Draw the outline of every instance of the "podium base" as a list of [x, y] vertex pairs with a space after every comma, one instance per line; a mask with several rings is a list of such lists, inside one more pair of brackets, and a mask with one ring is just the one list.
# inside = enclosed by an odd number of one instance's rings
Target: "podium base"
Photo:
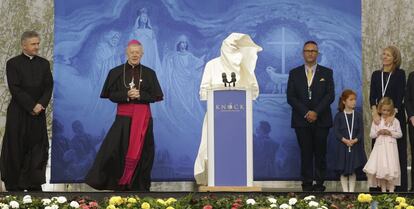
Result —
[[257, 187], [253, 186], [252, 187], [242, 186], [200, 186], [198, 189], [199, 192], [261, 192], [263, 191], [261, 187]]

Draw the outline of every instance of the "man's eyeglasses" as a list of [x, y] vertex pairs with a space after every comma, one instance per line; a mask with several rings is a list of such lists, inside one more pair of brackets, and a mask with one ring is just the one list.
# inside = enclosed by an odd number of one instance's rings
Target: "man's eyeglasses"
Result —
[[303, 50], [303, 52], [308, 53], [318, 53], [318, 50]]

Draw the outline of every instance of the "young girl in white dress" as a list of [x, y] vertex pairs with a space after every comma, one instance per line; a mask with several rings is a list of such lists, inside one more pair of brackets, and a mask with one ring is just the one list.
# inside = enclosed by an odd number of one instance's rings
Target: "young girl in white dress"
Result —
[[394, 117], [395, 113], [394, 106], [392, 100], [387, 97], [383, 97], [378, 104], [378, 112], [382, 118], [378, 126], [373, 121], [372, 123], [370, 133], [370, 138], [376, 138], [375, 143], [368, 161], [363, 170], [367, 174], [369, 187], [381, 187], [381, 192], [394, 192], [395, 186], [400, 185], [401, 179], [400, 175], [401, 175], [398, 153], [397, 143], [397, 139], [402, 137], [402, 133], [399, 122], [395, 117], [390, 123], [385, 121], [389, 121], [390, 117]]

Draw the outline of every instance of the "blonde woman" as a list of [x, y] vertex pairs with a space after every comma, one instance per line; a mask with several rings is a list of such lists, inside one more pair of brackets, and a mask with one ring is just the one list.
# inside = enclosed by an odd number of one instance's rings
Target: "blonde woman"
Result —
[[[377, 111], [378, 102], [384, 97], [388, 97], [392, 99], [395, 109], [395, 113], [386, 123], [391, 123], [395, 117], [399, 120], [403, 136], [397, 140], [400, 165], [401, 169], [401, 185], [395, 189], [398, 191], [407, 191], [407, 151], [406, 132], [404, 106], [403, 101], [405, 94], [406, 80], [405, 71], [400, 68], [401, 62], [401, 54], [398, 48], [394, 46], [389, 46], [384, 48], [382, 54], [382, 68], [373, 72], [371, 77], [370, 94], [370, 104], [374, 123], [378, 125], [381, 119]], [[375, 144], [375, 138], [372, 143]]]

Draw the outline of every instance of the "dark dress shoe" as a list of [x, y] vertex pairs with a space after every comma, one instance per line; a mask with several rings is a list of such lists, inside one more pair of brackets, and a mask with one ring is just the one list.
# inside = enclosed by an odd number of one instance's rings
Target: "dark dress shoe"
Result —
[[325, 186], [321, 185], [314, 185], [313, 187], [313, 191], [322, 192], [324, 192], [326, 188]]
[[312, 192], [313, 190], [313, 186], [311, 185], [306, 185], [302, 184], [302, 191], [305, 192]]
[[378, 187], [369, 187], [369, 192], [381, 192], [381, 189]]
[[395, 188], [395, 192], [407, 192], [408, 190], [408, 188], [407, 187], [397, 186]]

